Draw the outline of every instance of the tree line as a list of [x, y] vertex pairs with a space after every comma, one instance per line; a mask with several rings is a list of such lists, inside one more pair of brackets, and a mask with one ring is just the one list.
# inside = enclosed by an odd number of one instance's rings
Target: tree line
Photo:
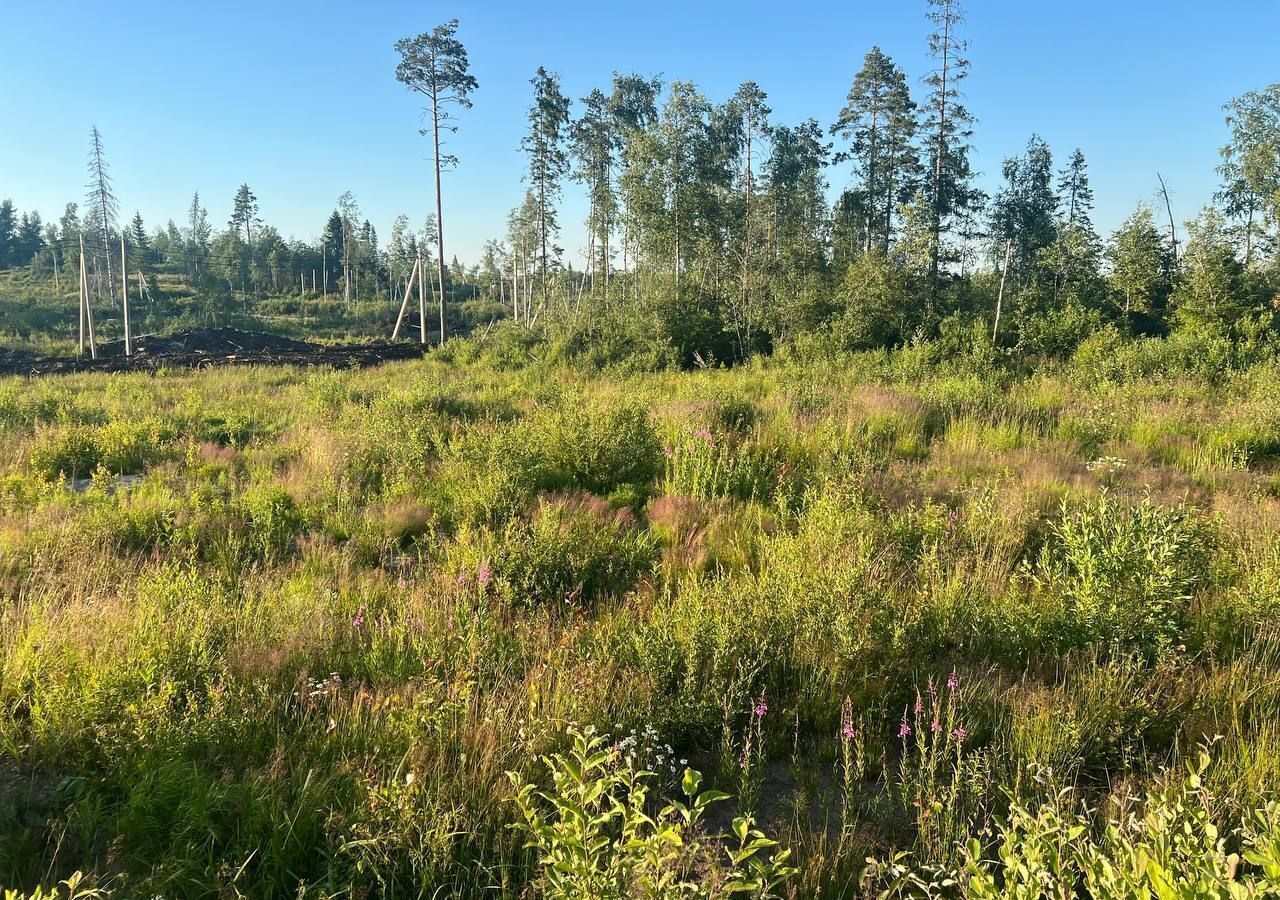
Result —
[[[970, 64], [958, 0], [927, 0], [929, 70], [917, 81], [877, 46], [868, 51], [832, 121], [775, 122], [764, 87], [749, 81], [718, 103], [690, 82], [622, 72], [575, 103], [564, 94], [558, 74], [542, 66], [531, 76], [527, 129], [519, 144], [527, 160], [523, 198], [471, 268], [445, 262], [444, 174], [456, 163], [446, 144], [478, 90], [455, 19], [398, 43], [397, 79], [423, 99], [435, 184], [435, 211], [416, 229], [400, 215], [384, 247], [350, 192], [341, 196], [315, 244], [287, 240], [260, 219], [253, 190], [241, 184], [226, 229], [214, 230], [197, 194], [184, 222], [147, 232], [140, 215], [121, 225], [97, 129], [91, 135], [90, 190], [82, 210], [70, 203], [56, 224], [0, 205], [0, 266], [27, 266], [46, 276], [77, 263], [81, 236], [95, 277], [110, 282], [111, 243], [123, 231], [133, 270], [182, 273], [197, 289], [235, 298], [308, 291], [339, 297], [348, 308], [367, 298], [398, 299], [416, 257], [424, 258], [428, 292], [439, 301], [441, 339], [447, 335], [447, 307], [462, 283], [531, 329], [559, 328], [626, 342], [668, 341], [685, 363], [693, 358], [739, 359], [808, 334], [821, 334], [850, 349], [892, 345], [935, 335], [959, 322], [983, 326], [993, 343], [1053, 346], [1073, 341], [1109, 322], [1136, 333], [1160, 333], [1185, 324], [1256, 333], [1273, 326], [1280, 285], [1280, 84], [1245, 94], [1226, 105], [1229, 142], [1222, 148], [1219, 192], [1179, 235], [1166, 189], [1160, 209], [1143, 203], [1105, 239], [1091, 221], [1094, 202], [1084, 152], [1075, 148], [1059, 164], [1042, 138], [1031, 135], [1023, 152], [1004, 161], [996, 190], [984, 193], [970, 164], [975, 122], [963, 104]], [[580, 234], [584, 270], [566, 261], [560, 206], [566, 181], [581, 186], [590, 208]], [[830, 203], [829, 173], [848, 181]]]

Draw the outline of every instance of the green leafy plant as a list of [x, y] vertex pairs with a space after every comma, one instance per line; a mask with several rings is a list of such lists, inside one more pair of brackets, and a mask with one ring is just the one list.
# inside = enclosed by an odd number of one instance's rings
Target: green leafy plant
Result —
[[569, 728], [572, 746], [569, 752], [542, 757], [551, 778], [551, 789], [541, 790], [512, 771], [507, 775], [518, 790], [514, 799], [522, 820], [514, 826], [527, 837], [527, 847], [533, 851], [539, 873], [537, 884], [540, 895], [551, 900], [607, 900], [627, 898], [705, 898], [741, 895], [759, 898], [775, 897], [796, 871], [786, 864], [790, 855], [743, 817], [734, 820], [732, 827], [735, 843], [724, 849], [727, 860], [718, 862], [713, 842], [699, 831], [708, 808], [728, 795], [713, 790], [701, 790], [702, 775], [686, 768], [681, 784], [684, 799], [670, 801], [657, 808], [649, 790], [654, 773], [625, 766], [618, 751], [592, 729]]

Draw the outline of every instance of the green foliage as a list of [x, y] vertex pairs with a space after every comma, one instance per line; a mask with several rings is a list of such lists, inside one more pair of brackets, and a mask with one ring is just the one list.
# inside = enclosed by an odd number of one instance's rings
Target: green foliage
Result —
[[[1274, 896], [1280, 888], [1280, 857], [1276, 853], [1280, 810], [1274, 803], [1255, 811], [1237, 829], [1223, 829], [1216, 820], [1202, 778], [1211, 761], [1203, 752], [1180, 784], [1155, 790], [1144, 798], [1127, 798], [1117, 812], [1107, 815], [1074, 812], [1066, 791], [1033, 810], [1015, 801], [1009, 819], [995, 829], [992, 859], [979, 836], [970, 839], [965, 847], [965, 864], [961, 870], [913, 869], [903, 855], [889, 865], [873, 869], [871, 881], [882, 872], [888, 876], [881, 897], [900, 896], [944, 897], [957, 895], [978, 900], [1032, 900], [1044, 897], [1106, 897], [1121, 900], [1220, 898], [1227, 900]], [[1227, 849], [1232, 840], [1240, 841], [1240, 852]]]
[[[702, 821], [712, 804], [728, 799], [722, 792], [701, 790], [702, 774], [686, 768], [681, 784], [684, 800], [669, 800], [654, 812], [650, 794], [654, 773], [629, 767], [616, 747], [612, 747], [592, 729], [569, 728], [572, 746], [568, 753], [542, 757], [551, 777], [551, 788], [544, 791], [512, 772], [508, 774], [517, 790], [514, 800], [522, 819], [516, 827], [526, 836], [540, 871], [539, 895], [557, 900], [608, 900], [626, 898], [709, 898], [739, 895], [761, 898], [780, 897], [796, 870], [787, 864], [789, 851], [781, 850], [746, 818], [735, 818], [732, 827], [735, 842], [724, 848], [728, 861], [717, 858], [715, 841], [701, 833]], [[701, 871], [711, 867], [712, 877]]]
[[[999, 822], [1039, 814], [1065, 784], [1056, 833], [1018, 835], [1030, 871], [1072, 871], [1098, 847], [1122, 870], [1104, 829], [1158, 794], [1189, 746], [1217, 733], [1203, 801], [1243, 884], [1270, 863], [1272, 786], [1280, 778], [1275, 620], [1280, 601], [1275, 472], [1277, 367], [1265, 348], [1203, 329], [1129, 343], [1119, 328], [1088, 339], [1065, 365], [993, 347], [981, 316], [959, 311], [939, 324], [940, 337], [895, 350], [800, 356], [703, 371], [594, 376], [539, 360], [505, 369], [484, 358], [484, 340], [457, 342], [458, 355], [353, 371], [246, 369], [24, 380], [0, 388], [0, 590], [15, 600], [0, 607], [0, 881], [29, 892], [81, 870], [87, 884], [123, 895], [222, 894], [516, 897], [551, 890], [543, 852], [587, 865], [573, 841], [529, 848], [508, 770], [524, 785], [554, 782], [539, 760], [562, 750], [565, 721], [644, 735], [647, 801], [625, 814], [656, 822], [675, 784], [669, 758], [692, 758], [737, 798], [714, 806], [678, 848], [641, 823], [634, 845], [620, 844], [620, 817], [599, 821], [611, 839], [590, 865], [706, 895], [754, 891], [774, 878], [752, 861], [796, 869], [773, 894], [856, 896], [867, 856], [963, 894], [969, 838], [978, 837], [980, 868], [1005, 890]], [[94, 468], [70, 489], [56, 477], [82, 444]], [[1201, 827], [1187, 816], [1153, 839], [1150, 854]], [[536, 821], [560, 834], [556, 801], [533, 796]], [[1146, 824], [1121, 829], [1134, 847], [1147, 838]], [[1074, 836], [1078, 810], [1102, 809]], [[793, 852], [759, 844], [761, 831]]]
[[630, 589], [655, 561], [654, 544], [647, 534], [627, 523], [625, 516], [585, 505], [543, 502], [529, 522], [516, 520], [506, 525], [493, 565], [495, 592], [508, 603], [535, 606], [553, 606], [566, 603], [590, 605], [608, 597], [615, 597]]
[[262, 558], [271, 558], [287, 552], [303, 523], [302, 515], [289, 493], [280, 487], [263, 485], [252, 487], [241, 496], [238, 506], [248, 523], [250, 547]]
[[663, 494], [704, 499], [728, 497], [746, 501], [755, 500], [768, 501], [784, 482], [786, 474], [785, 464], [777, 452], [750, 441], [735, 440], [729, 435], [715, 436], [705, 428], [681, 434], [670, 447], [664, 448], [666, 459], [666, 473], [663, 482]]
[[90, 476], [100, 466], [112, 474], [121, 475], [137, 474], [164, 457], [175, 436], [172, 426], [153, 420], [140, 422], [116, 421], [94, 427], [75, 425], [51, 429], [43, 433], [31, 451], [30, 464], [34, 472], [49, 480], [62, 476], [74, 478]]
[[660, 445], [646, 409], [633, 403], [621, 402], [600, 405], [580, 404], [567, 400], [561, 408], [532, 423], [532, 436], [545, 467], [544, 484], [553, 487], [573, 487], [603, 494], [625, 484], [641, 485], [648, 482], [658, 470]]
[[1027, 577], [1044, 601], [1058, 604], [1056, 617], [1046, 620], [1049, 639], [1065, 649], [1099, 645], [1124, 650], [1136, 649], [1152, 657], [1173, 648], [1182, 632], [1193, 591], [1201, 581], [1213, 534], [1191, 508], [1162, 509], [1148, 501], [1128, 508], [1105, 494], [1074, 508], [1065, 505], [1048, 541], [1027, 568]]

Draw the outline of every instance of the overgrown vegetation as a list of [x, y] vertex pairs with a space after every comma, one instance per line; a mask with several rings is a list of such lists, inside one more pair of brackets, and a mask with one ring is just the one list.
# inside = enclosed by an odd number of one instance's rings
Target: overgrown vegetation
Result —
[[952, 354], [934, 344], [690, 373], [591, 374], [563, 366], [545, 343], [515, 362], [501, 333], [451, 343], [425, 360], [358, 372], [244, 369], [0, 382], [0, 800], [0, 883], [30, 892], [70, 878], [77, 896], [503, 896], [842, 895], [1037, 896], [1056, 885], [1123, 896], [1262, 896], [1276, 887], [1274, 786], [1280, 782], [1280, 458], [1280, 364], [1266, 355], [1213, 357], [1175, 337], [1124, 346], [1103, 368], [1092, 342], [1057, 366]]

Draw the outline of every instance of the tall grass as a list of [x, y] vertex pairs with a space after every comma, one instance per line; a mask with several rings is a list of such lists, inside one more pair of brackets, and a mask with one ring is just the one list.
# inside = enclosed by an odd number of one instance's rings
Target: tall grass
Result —
[[[728, 895], [859, 896], [883, 891], [1023, 897], [1050, 883], [1138, 897], [1156, 882], [1137, 860], [1157, 860], [1171, 885], [1260, 894], [1272, 886], [1280, 703], [1280, 496], [1272, 365], [1185, 367], [1176, 348], [1144, 347], [1106, 366], [1089, 346], [1065, 369], [983, 377], [920, 349], [849, 357], [847, 366], [779, 360], [736, 370], [596, 376], [486, 353], [480, 346], [361, 372], [221, 370], [0, 382], [0, 885], [31, 895], [340, 897]], [[691, 813], [709, 790], [730, 795]], [[683, 769], [706, 774], [685, 791]]]

